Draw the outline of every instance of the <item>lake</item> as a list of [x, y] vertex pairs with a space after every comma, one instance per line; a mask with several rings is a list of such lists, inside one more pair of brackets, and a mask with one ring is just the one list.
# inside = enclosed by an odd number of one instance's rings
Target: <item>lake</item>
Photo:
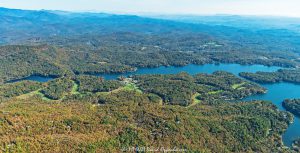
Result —
[[[101, 76], [108, 80], [117, 79], [120, 75], [127, 76], [131, 75], [148, 74], [175, 74], [181, 72], [186, 72], [193, 75], [199, 73], [212, 73], [216, 71], [225, 71], [230, 72], [238, 76], [239, 72], [255, 72], [260, 71], [269, 72], [273, 72], [281, 68], [279, 67], [270, 67], [259, 65], [250, 65], [228, 64], [224, 64], [216, 65], [212, 64], [200, 65], [195, 65], [191, 64], [186, 66], [180, 67], [169, 66], [169, 67], [162, 66], [157, 68], [141, 68], [134, 72], [130, 72], [122, 74], [98, 74], [95, 76]], [[281, 103], [284, 99], [291, 98], [300, 98], [300, 85], [289, 83], [277, 83], [275, 84], [263, 84], [261, 85], [268, 89], [268, 93], [261, 95], [257, 95], [249, 97], [243, 100], [265, 100], [272, 101], [280, 110], [284, 110]], [[296, 117], [294, 123], [289, 126], [289, 127], [283, 136], [283, 141], [285, 145], [290, 146], [292, 145], [292, 141], [300, 137], [300, 119]], [[24, 80], [31, 80], [36, 81], [45, 82], [50, 80], [54, 78], [36, 76], [29, 77], [17, 80], [17, 81]]]
[[53, 77], [49, 77], [41, 76], [34, 75], [32, 76], [27, 77], [20, 79], [12, 80], [5, 83], [12, 83], [21, 81], [26, 80], [28, 80], [40, 82], [47, 82], [54, 79]]
[[127, 76], [131, 75], [148, 74], [174, 74], [182, 72], [186, 72], [193, 75], [199, 73], [212, 73], [216, 71], [225, 71], [230, 72], [238, 76], [239, 72], [255, 72], [260, 71], [269, 72], [273, 72], [281, 68], [279, 67], [269, 67], [261, 65], [249, 65], [229, 64], [221, 64], [217, 65], [213, 64], [197, 65], [192, 64], [185, 66], [182, 67], [168, 66], [169, 67], [163, 66], [155, 68], [141, 68], [134, 72], [130, 72], [123, 74], [98, 74], [95, 76], [100, 76], [105, 78], [106, 79], [110, 80], [112, 79], [116, 79], [121, 75]]
[[[285, 110], [282, 106], [282, 102], [286, 99], [300, 98], [300, 85], [289, 83], [278, 83], [274, 84], [260, 84], [267, 89], [268, 89], [268, 93], [261, 95], [257, 95], [246, 98], [243, 100], [266, 100], [271, 101], [281, 110]], [[290, 146], [292, 145], [294, 139], [300, 138], [300, 119], [297, 117], [295, 117], [294, 123], [289, 126], [289, 127], [283, 136], [283, 141], [285, 145]]]

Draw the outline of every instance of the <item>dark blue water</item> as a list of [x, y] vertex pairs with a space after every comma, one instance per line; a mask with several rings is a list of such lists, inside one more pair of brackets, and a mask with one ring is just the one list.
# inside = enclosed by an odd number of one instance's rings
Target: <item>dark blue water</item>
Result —
[[21, 81], [26, 80], [34, 81], [41, 82], [47, 82], [54, 79], [53, 77], [38, 76], [34, 75], [32, 76], [27, 77], [20, 79], [13, 80], [6, 82], [8, 83], [12, 83]]
[[[186, 66], [180, 67], [173, 67], [175, 66], [166, 67], [162, 66], [157, 68], [141, 68], [134, 72], [130, 72], [122, 74], [99, 74], [95, 76], [101, 76], [108, 80], [115, 79], [122, 75], [124, 76], [144, 74], [176, 74], [180, 72], [186, 72], [190, 74], [205, 73], [212, 73], [216, 71], [225, 71], [230, 72], [238, 76], [239, 72], [255, 72], [260, 71], [269, 72], [273, 72], [281, 68], [278, 67], [270, 67], [259, 65], [247, 65], [247, 66], [236, 64], [224, 64], [216, 65], [212, 64], [200, 65], [195, 65], [191, 64]], [[261, 85], [268, 89], [268, 93], [263, 95], [258, 95], [249, 97], [244, 100], [265, 100], [272, 101], [280, 110], [284, 110], [281, 104], [284, 99], [291, 98], [300, 98], [300, 85], [297, 85], [289, 83], [279, 83], [275, 84]], [[291, 146], [293, 140], [300, 137], [300, 119], [295, 117], [295, 122], [290, 126], [283, 136], [283, 140], [286, 146]], [[16, 80], [14, 82], [22, 80], [31, 80], [41, 82], [46, 82], [54, 78], [50, 77], [33, 76], [22, 79]]]
[[[268, 93], [261, 95], [257, 95], [246, 98], [245, 100], [266, 100], [271, 101], [281, 110], [285, 110], [282, 106], [282, 102], [286, 99], [300, 98], [300, 85], [289, 83], [278, 83], [274, 84], [271, 84], [261, 85], [268, 89]], [[283, 136], [284, 145], [291, 146], [293, 142], [296, 138], [300, 138], [300, 119], [297, 117], [295, 117], [295, 120], [293, 124], [291, 124]]]
[[157, 68], [141, 68], [134, 72], [132, 72], [121, 74], [100, 74], [96, 75], [99, 76], [103, 77], [108, 80], [115, 79], [117, 79], [120, 75], [127, 76], [131, 75], [148, 74], [176, 74], [180, 72], [188, 72], [189, 74], [206, 73], [212, 73], [216, 71], [225, 71], [230, 72], [236, 75], [237, 75], [241, 72], [255, 72], [259, 71], [272, 72], [277, 70], [281, 68], [277, 67], [270, 67], [259, 65], [247, 65], [231, 64], [227, 64], [213, 65], [215, 64], [197, 65], [191, 64], [186, 66], [180, 67], [169, 66], [169, 67], [162, 66]]

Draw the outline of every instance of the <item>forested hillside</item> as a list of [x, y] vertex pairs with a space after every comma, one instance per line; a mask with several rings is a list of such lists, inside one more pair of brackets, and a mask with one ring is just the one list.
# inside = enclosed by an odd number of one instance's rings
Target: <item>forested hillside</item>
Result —
[[170, 65], [181, 66], [189, 64], [224, 63], [255, 64], [260, 64], [270, 66], [295, 67], [299, 66], [299, 52], [300, 46], [297, 42], [300, 38], [299, 34], [284, 30], [276, 29], [269, 30], [255, 29], [250, 30], [243, 28], [204, 24], [196, 24], [149, 18], [134, 16], [88, 13], [75, 13], [56, 11], [36, 11], [16, 10], [0, 8], [0, 16], [1, 20], [0, 29], [1, 33], [0, 40], [1, 44], [0, 49], [0, 82], [5, 82], [14, 79], [20, 78], [31, 75], [59, 76], [77, 74], [108, 73], [120, 73], [134, 70], [141, 67], [157, 67], [163, 65]]
[[[243, 82], [229, 74], [221, 72], [211, 75], [197, 75], [193, 77], [185, 74], [158, 76], [139, 76], [137, 82], [126, 77], [120, 81], [107, 81], [89, 76], [80, 76], [76, 78], [60, 78], [43, 84], [28, 82], [22, 82], [7, 84], [0, 89], [3, 100], [0, 106], [0, 136], [1, 150], [11, 152], [38, 152], [42, 151], [49, 152], [61, 152], [65, 150], [72, 152], [116, 152], [136, 146], [142, 146], [178, 148], [193, 152], [217, 152], [221, 151], [230, 152], [270, 152], [289, 151], [283, 147], [280, 136], [292, 120], [292, 116], [286, 112], [278, 111], [274, 105], [269, 102], [260, 101], [241, 103], [234, 103], [224, 102], [221, 98], [213, 100], [205, 97], [202, 93], [191, 95], [197, 88], [201, 88], [200, 92], [207, 91], [211, 94], [228, 94], [236, 90], [247, 92], [246, 87], [253, 86], [253, 88], [261, 89], [248, 82]], [[168, 79], [169, 84], [161, 84], [163, 88], [153, 85], [154, 91], [149, 91], [145, 85], [145, 80]], [[176, 104], [178, 96], [183, 100], [192, 100], [187, 108]], [[186, 88], [185, 93], [175, 94], [174, 86], [182, 86]], [[210, 78], [219, 80], [217, 82], [207, 82]], [[166, 103], [166, 97], [170, 97], [171, 103]], [[224, 91], [214, 91], [220, 88]], [[14, 93], [5, 93], [12, 90]], [[185, 86], [189, 81], [191, 85]], [[172, 80], [177, 83], [172, 85]], [[225, 84], [230, 80], [230, 84]], [[90, 81], [94, 80], [93, 85]], [[224, 79], [220, 80], [222, 75]]]
[[[299, 63], [295, 61], [288, 60], [288, 58], [297, 58], [293, 55], [287, 56], [281, 58], [281, 54], [254, 53], [233, 51], [229, 54], [224, 51], [213, 52], [209, 51], [184, 51], [164, 49], [157, 46], [137, 44], [136, 45], [135, 38], [125, 38], [131, 41], [129, 42], [120, 42], [113, 44], [114, 40], [101, 43], [101, 47], [94, 49], [87, 46], [60, 47], [48, 45], [29, 46], [25, 45], [0, 46], [0, 82], [4, 82], [15, 79], [21, 78], [32, 75], [53, 76], [60, 76], [78, 74], [112, 73], [121, 73], [135, 70], [136, 68], [165, 66], [171, 65], [180, 66], [186, 65], [191, 63], [195, 64], [218, 63], [229, 63], [252, 64], [260, 64], [272, 66], [296, 67]], [[118, 35], [119, 40], [123, 35]], [[262, 58], [257, 58], [259, 56]]]
[[276, 72], [265, 72], [249, 73], [245, 73], [247, 72], [240, 73], [240, 76], [253, 81], [263, 83], [270, 83], [283, 82], [281, 81], [295, 83], [299, 84], [300, 82], [300, 69], [281, 69]]
[[[254, 95], [265, 94], [268, 90], [253, 82], [273, 82], [286, 81], [299, 83], [300, 49], [300, 35], [293, 30], [255, 27], [250, 28], [202, 23], [193, 23], [150, 18], [138, 16], [95, 13], [76, 13], [60, 11], [34, 11], [0, 8], [0, 152], [122, 152], [134, 147], [177, 148], [189, 152], [298, 152], [297, 147], [287, 148], [283, 142], [282, 135], [293, 121], [293, 115], [285, 111], [280, 111], [272, 102], [260, 101], [239, 102], [244, 98]], [[98, 75], [111, 74], [122, 75], [122, 73], [136, 71], [143, 68], [151, 68], [163, 66], [184, 66], [190, 64], [202, 65], [207, 64], [221, 64], [224, 63], [234, 63], [244, 65], [253, 65], [278, 66], [283, 68], [276, 72], [240, 73], [240, 75], [250, 80], [243, 79], [228, 72], [218, 71], [211, 74], [202, 73], [193, 75], [184, 72], [176, 74], [155, 74], [122, 76], [113, 80], [106, 80]], [[50, 81], [29, 81], [24, 78], [34, 76], [47, 76]]]
[[294, 114], [299, 116], [300, 114], [300, 100], [298, 99], [286, 99], [283, 103], [283, 107], [287, 108], [286, 109]]

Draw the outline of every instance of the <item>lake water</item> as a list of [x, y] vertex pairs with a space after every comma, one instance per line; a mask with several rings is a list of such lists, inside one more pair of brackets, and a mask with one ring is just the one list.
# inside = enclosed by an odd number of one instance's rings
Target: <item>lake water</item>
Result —
[[27, 77], [20, 79], [13, 80], [6, 82], [8, 83], [12, 83], [24, 80], [27, 80], [41, 82], [47, 82], [54, 79], [53, 77], [38, 76], [34, 75], [32, 76]]
[[[176, 74], [182, 72], [188, 72], [188, 73], [193, 75], [199, 73], [212, 73], [216, 71], [225, 71], [230, 72], [238, 76], [239, 72], [255, 72], [260, 71], [269, 72], [273, 72], [281, 68], [277, 67], [269, 67], [261, 65], [249, 65], [229, 64], [223, 64], [217, 65], [213, 64], [197, 65], [191, 64], [186, 66], [180, 67], [169, 66], [167, 67], [163, 66], [156, 68], [141, 68], [134, 72], [124, 73], [126, 74], [120, 74], [126, 76], [132, 75], [147, 74]], [[121, 75], [119, 74], [100, 74], [96, 75], [99, 76], [103, 77], [108, 80], [112, 79], [116, 79]]]
[[[141, 68], [134, 72], [130, 72], [122, 74], [99, 74], [96, 76], [101, 76], [108, 80], [117, 79], [120, 75], [127, 76], [131, 75], [148, 74], [175, 74], [181, 72], [186, 72], [190, 74], [205, 73], [212, 73], [216, 71], [225, 71], [230, 72], [238, 76], [239, 72], [255, 72], [260, 71], [269, 72], [273, 72], [281, 68], [278, 67], [270, 67], [259, 65], [250, 65], [228, 64], [224, 64], [216, 65], [212, 64], [200, 65], [195, 65], [191, 64], [186, 66], [180, 67], [176, 67], [172, 66], [166, 67], [162, 66], [157, 68]], [[289, 83], [278, 83], [274, 84], [261, 85], [268, 89], [268, 93], [261, 95], [252, 96], [245, 99], [246, 100], [265, 100], [272, 101], [280, 110], [284, 110], [281, 103], [284, 99], [291, 98], [300, 98], [300, 85], [297, 85]], [[293, 140], [300, 137], [300, 119], [295, 117], [295, 122], [290, 125], [288, 129], [283, 136], [284, 145], [291, 146]], [[22, 79], [16, 81], [25, 80], [31, 80], [36, 81], [45, 82], [50, 80], [54, 78], [36, 76], [33, 76]]]
[[[268, 93], [261, 95], [257, 95], [246, 98], [245, 100], [266, 100], [271, 101], [281, 110], [285, 110], [282, 106], [282, 102], [286, 99], [300, 98], [300, 85], [289, 83], [277, 83], [275, 84], [262, 84], [262, 86], [268, 89]], [[294, 123], [289, 126], [289, 127], [283, 136], [283, 140], [285, 145], [290, 146], [292, 145], [294, 139], [300, 138], [300, 119], [297, 117], [295, 117]]]

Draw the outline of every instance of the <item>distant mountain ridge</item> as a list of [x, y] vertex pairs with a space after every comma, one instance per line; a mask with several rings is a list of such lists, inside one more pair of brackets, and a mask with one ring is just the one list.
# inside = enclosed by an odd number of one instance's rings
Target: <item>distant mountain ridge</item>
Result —
[[[132, 33], [143, 36], [152, 36], [164, 34], [178, 35], [179, 38], [184, 32], [184, 36], [197, 34], [217, 39], [225, 43], [230, 43], [236, 46], [240, 46], [251, 45], [252, 50], [261, 49], [264, 51], [278, 51], [289, 50], [295, 52], [299, 52], [300, 48], [299, 40], [300, 34], [293, 29], [284, 29], [280, 26], [274, 25], [272, 27], [260, 25], [261, 19], [256, 22], [256, 19], [239, 16], [189, 16], [185, 17], [169, 16], [155, 17], [147, 16], [125, 15], [119, 15], [100, 13], [83, 13], [59, 11], [55, 11], [41, 10], [37, 11], [0, 8], [0, 44], [25, 44], [35, 42], [49, 43], [49, 41], [53, 42], [52, 38], [66, 40], [74, 37], [80, 42], [81, 36], [87, 37], [98, 37], [102, 35], [117, 33]], [[298, 24], [294, 21], [293, 27], [300, 29]], [[275, 22], [277, 20], [271, 20]]]
[[[29, 38], [36, 37], [63, 36], [69, 35], [96, 34], [101, 34], [109, 32], [118, 32], [122, 31], [131, 32], [140, 32], [144, 33], [153, 32], [163, 32], [175, 26], [174, 22], [167, 21], [161, 20], [144, 18], [136, 16], [122, 15], [116, 15], [100, 13], [75, 13], [71, 12], [49, 11], [42, 10], [40, 11], [33, 11], [12, 9], [0, 8], [0, 30], [2, 34], [0, 38], [3, 42], [21, 42]], [[182, 25], [177, 25], [178, 28]]]
[[290, 28], [298, 26], [296, 25], [300, 26], [300, 18], [279, 17], [273, 16], [251, 16], [229, 15], [214, 15], [202, 16], [174, 15], [160, 15], [152, 16], [150, 15], [146, 17], [150, 17], [164, 19], [173, 20], [190, 23], [215, 24], [213, 25], [224, 25], [234, 27], [239, 27], [250, 28], [252, 27], [265, 29], [270, 28]]

